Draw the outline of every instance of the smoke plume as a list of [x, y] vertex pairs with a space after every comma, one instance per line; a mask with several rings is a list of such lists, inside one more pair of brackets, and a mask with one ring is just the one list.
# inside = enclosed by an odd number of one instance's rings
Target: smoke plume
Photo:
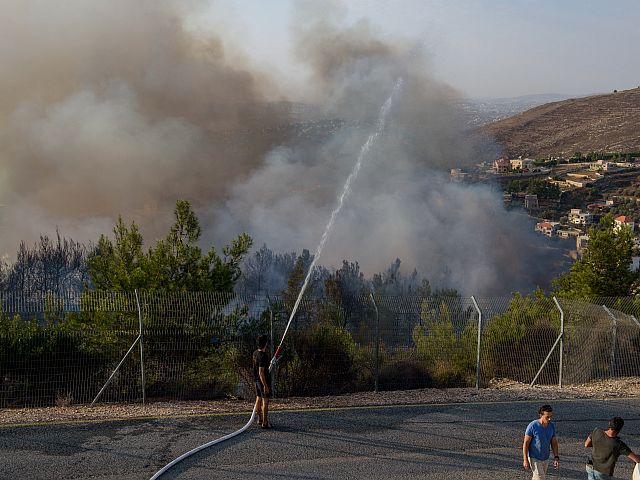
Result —
[[13, 252], [21, 239], [29, 243], [55, 229], [79, 242], [96, 241], [101, 233], [109, 234], [118, 215], [140, 224], [148, 245], [167, 230], [176, 199], [189, 199], [201, 216], [207, 244], [221, 245], [244, 231], [276, 252], [313, 250], [318, 243], [339, 193], [367, 136], [373, 131], [380, 107], [400, 76], [404, 79], [403, 91], [393, 106], [385, 134], [368, 157], [332, 233], [320, 264], [338, 267], [343, 259], [358, 261], [368, 276], [383, 269], [399, 256], [408, 269], [418, 268], [432, 283], [455, 287], [467, 293], [502, 293], [542, 283], [545, 265], [533, 259], [538, 247], [525, 218], [504, 213], [499, 194], [488, 187], [450, 184], [446, 170], [483, 161], [455, 106], [458, 93], [432, 76], [427, 54], [418, 46], [382, 35], [369, 22], [347, 23], [339, 9], [317, 8], [340, 5], [333, 2], [297, 3], [293, 42], [295, 55], [308, 69], [305, 94], [294, 113], [277, 93], [277, 81], [237, 55], [243, 45], [229, 47], [223, 30], [198, 35], [185, 27], [185, 21], [203, 2], [71, 0], [54, 5], [43, 0], [0, 1], [0, 227], [0, 253]]
[[21, 240], [31, 240], [60, 226], [61, 232], [79, 240], [95, 240], [100, 233], [109, 233], [118, 214], [138, 222], [151, 238], [164, 231], [177, 198], [191, 199], [197, 209], [223, 198], [226, 188], [259, 164], [272, 144], [280, 143], [285, 122], [283, 112], [267, 103], [264, 91], [271, 85], [267, 77], [226, 55], [222, 37], [216, 33], [204, 38], [185, 29], [185, 19], [199, 3], [156, 0], [127, 1], [70, 0], [52, 5], [47, 1], [28, 0], [19, 2], [0, 1], [0, 159], [2, 251], [10, 249]]
[[452, 287], [469, 294], [503, 294], [548, 285], [549, 276], [565, 265], [561, 255], [545, 247], [544, 242], [533, 234], [531, 222], [524, 216], [508, 214], [503, 208], [501, 194], [491, 187], [450, 183], [448, 168], [463, 167], [485, 160], [482, 152], [492, 151], [481, 139], [470, 136], [456, 106], [457, 92], [431, 77], [427, 56], [412, 44], [382, 42], [374, 27], [364, 22], [351, 26], [341, 25], [339, 19], [303, 16], [295, 29], [298, 58], [308, 64], [311, 74], [308, 83], [318, 106], [317, 118], [335, 118], [341, 122], [312, 121], [305, 127], [310, 138], [322, 138], [321, 132], [331, 130], [332, 136], [320, 144], [291, 139], [287, 146], [272, 150], [247, 180], [236, 184], [222, 208], [216, 208], [215, 232], [221, 241], [223, 233], [245, 230], [278, 251], [299, 251], [302, 245], [312, 250], [319, 240], [349, 174], [368, 135], [374, 131], [380, 108], [398, 78], [404, 79], [402, 92], [393, 106], [386, 132], [369, 154], [327, 244], [320, 264], [339, 266], [341, 259], [357, 260], [367, 275], [383, 271], [398, 256], [409, 271], [415, 267], [436, 286]]

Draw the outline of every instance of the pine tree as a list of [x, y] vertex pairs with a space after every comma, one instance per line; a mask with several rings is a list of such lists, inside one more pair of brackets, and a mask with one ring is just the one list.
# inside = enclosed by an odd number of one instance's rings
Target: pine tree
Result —
[[631, 231], [628, 227], [616, 228], [612, 215], [608, 214], [601, 219], [599, 225], [589, 229], [589, 243], [582, 258], [575, 263], [569, 271], [555, 280], [556, 294], [563, 297], [572, 298], [630, 296], [635, 284], [640, 278], [639, 272], [631, 270], [633, 240]]

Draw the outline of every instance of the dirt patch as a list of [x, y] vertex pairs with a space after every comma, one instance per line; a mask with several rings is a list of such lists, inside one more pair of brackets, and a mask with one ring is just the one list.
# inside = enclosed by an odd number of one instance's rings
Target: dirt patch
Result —
[[[457, 403], [501, 401], [577, 399], [640, 397], [640, 377], [627, 377], [600, 381], [560, 388], [556, 386], [531, 386], [506, 379], [496, 379], [491, 381], [489, 387], [477, 390], [473, 388], [421, 389], [403, 391], [363, 392], [336, 396], [279, 398], [273, 399], [272, 410], [300, 409], [384, 405], [400, 405], [430, 403]], [[118, 404], [102, 404], [91, 407], [86, 405], [40, 408], [0, 409], [0, 425], [18, 425], [78, 421], [76, 422], [118, 419], [172, 417], [216, 414], [231, 412], [252, 412], [253, 400], [230, 399], [211, 401], [183, 401]]]

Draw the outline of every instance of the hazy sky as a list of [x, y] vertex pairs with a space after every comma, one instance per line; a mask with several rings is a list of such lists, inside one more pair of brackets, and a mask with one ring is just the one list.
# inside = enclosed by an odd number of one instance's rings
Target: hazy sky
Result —
[[[635, 0], [336, 0], [332, 2], [318, 2], [318, 8], [334, 10], [334, 16], [349, 25], [366, 19], [383, 37], [400, 38], [414, 43], [431, 59], [432, 75], [472, 97], [505, 97], [544, 93], [577, 94], [597, 93], [632, 88], [640, 85], [640, 30], [636, 25], [640, 14], [640, 2]], [[299, 19], [301, 2], [294, 0], [217, 0], [199, 22], [203, 28], [217, 23], [231, 29], [243, 42], [243, 50], [260, 64], [282, 72], [284, 79], [302, 81], [304, 71], [294, 60], [291, 30]], [[296, 90], [296, 85], [286, 86], [289, 93]]]

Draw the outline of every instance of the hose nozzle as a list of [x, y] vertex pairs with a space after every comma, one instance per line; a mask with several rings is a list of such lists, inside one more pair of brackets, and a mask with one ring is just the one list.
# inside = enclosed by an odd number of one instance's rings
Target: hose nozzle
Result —
[[270, 363], [269, 369], [270, 373], [272, 370], [277, 364], [279, 360], [278, 356], [279, 356], [281, 348], [281, 346], [278, 346]]

